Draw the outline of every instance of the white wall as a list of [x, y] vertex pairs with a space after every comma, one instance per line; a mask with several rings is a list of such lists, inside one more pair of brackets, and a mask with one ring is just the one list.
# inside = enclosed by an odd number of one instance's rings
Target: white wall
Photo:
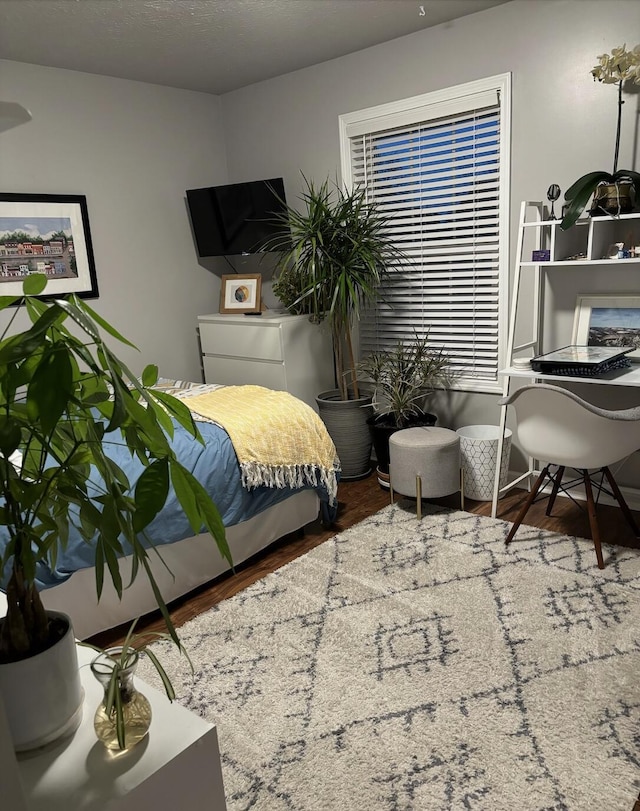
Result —
[[[615, 129], [616, 90], [593, 81], [589, 73], [599, 54], [625, 42], [632, 47], [640, 37], [640, 2], [633, 0], [515, 0], [509, 3], [300, 71], [239, 90], [222, 96], [222, 114], [228, 138], [228, 168], [233, 179], [247, 179], [277, 168], [285, 177], [287, 190], [301, 190], [299, 170], [317, 178], [336, 175], [339, 166], [338, 115], [511, 70], [513, 76], [513, 202], [543, 196], [550, 182], [557, 182], [564, 189], [583, 172], [612, 164]], [[631, 160], [636, 103], [633, 97], [625, 110], [620, 166], [628, 166]]]
[[[624, 42], [633, 47], [640, 39], [640, 1], [632, 0], [517, 0], [513, 2], [307, 69], [217, 97], [139, 83], [0, 60], [0, 99], [20, 101], [33, 112], [34, 121], [0, 135], [0, 190], [87, 195], [100, 292], [93, 306], [141, 347], [140, 356], [121, 353], [137, 372], [147, 362], [158, 362], [164, 375], [191, 378], [199, 376], [195, 315], [218, 309], [219, 275], [229, 271], [223, 260], [212, 260], [218, 276], [203, 268], [196, 257], [183, 197], [185, 188], [283, 175], [290, 200], [303, 188], [300, 171], [315, 179], [339, 176], [338, 116], [343, 113], [508, 71], [513, 74], [512, 179], [512, 255], [520, 199], [544, 199], [549, 183], [556, 182], [564, 189], [585, 172], [610, 166], [613, 155], [616, 107], [615, 89], [592, 81], [589, 72], [598, 55]], [[577, 269], [553, 285], [553, 303], [558, 313], [549, 338], [558, 345], [570, 328], [576, 292], [638, 290], [637, 279], [585, 274]], [[444, 424], [497, 423], [496, 396], [460, 393], [435, 406]], [[619, 166], [639, 169], [638, 96], [627, 96]], [[632, 477], [640, 482], [640, 464]]]
[[86, 195], [100, 296], [88, 302], [137, 346], [141, 352], [113, 347], [137, 374], [147, 362], [157, 363], [163, 376], [200, 380], [200, 369], [196, 328], [196, 314], [218, 310], [219, 277], [198, 264], [184, 200], [185, 189], [227, 181], [226, 155], [218, 97], [118, 79], [0, 60], [0, 99], [21, 102], [34, 115], [31, 122], [0, 134], [0, 191]]
[[[338, 176], [340, 162], [338, 128], [338, 115], [505, 72], [512, 72], [512, 215], [511, 254], [513, 258], [520, 200], [545, 200], [549, 184], [558, 183], [564, 192], [572, 182], [590, 170], [612, 170], [617, 105], [615, 87], [594, 82], [590, 74], [598, 55], [626, 42], [629, 48], [640, 42], [640, 2], [634, 0], [515, 0], [512, 2], [331, 61], [222, 96], [222, 114], [227, 137], [229, 174], [235, 181], [265, 176], [267, 171], [282, 174], [291, 203], [303, 188], [300, 172], [316, 180]], [[577, 292], [639, 289], [636, 276], [590, 275], [577, 270], [566, 274], [566, 281], [555, 279], [552, 298], [560, 327], [551, 324], [549, 341], [568, 343]], [[444, 424], [498, 423], [499, 413], [495, 396], [463, 393], [448, 396], [448, 403], [432, 404]], [[640, 95], [626, 96], [619, 167], [639, 169], [640, 159], [637, 130]], [[636, 477], [640, 485], [640, 465]]]

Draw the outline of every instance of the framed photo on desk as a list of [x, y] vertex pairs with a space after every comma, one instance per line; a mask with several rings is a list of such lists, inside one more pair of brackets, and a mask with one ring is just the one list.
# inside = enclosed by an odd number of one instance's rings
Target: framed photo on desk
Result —
[[634, 362], [640, 362], [640, 295], [613, 294], [587, 295], [580, 294], [577, 298], [574, 320], [572, 344], [618, 348], [631, 346], [635, 349], [625, 356]]

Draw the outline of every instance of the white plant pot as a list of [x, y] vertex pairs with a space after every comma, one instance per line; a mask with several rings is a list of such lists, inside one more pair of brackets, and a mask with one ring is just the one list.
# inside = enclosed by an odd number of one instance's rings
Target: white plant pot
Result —
[[73, 733], [79, 725], [82, 717], [83, 695], [79, 672], [75, 640], [70, 618], [61, 612], [47, 611], [48, 616], [61, 618], [69, 623], [67, 633], [52, 647], [27, 659], [16, 662], [0, 664], [0, 696], [3, 702], [10, 732], [16, 752], [23, 752], [41, 747], [57, 739]]

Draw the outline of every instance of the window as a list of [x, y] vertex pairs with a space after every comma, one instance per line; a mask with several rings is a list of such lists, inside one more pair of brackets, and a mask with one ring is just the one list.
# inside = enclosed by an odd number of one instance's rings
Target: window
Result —
[[347, 186], [362, 184], [384, 214], [406, 258], [383, 284], [378, 301], [363, 314], [360, 329], [360, 353], [393, 346], [398, 339], [429, 333], [429, 340], [449, 353], [459, 374], [457, 387], [469, 390], [500, 391], [497, 376], [505, 333], [508, 248], [508, 213], [510, 74], [506, 74], [339, 117], [343, 178]]

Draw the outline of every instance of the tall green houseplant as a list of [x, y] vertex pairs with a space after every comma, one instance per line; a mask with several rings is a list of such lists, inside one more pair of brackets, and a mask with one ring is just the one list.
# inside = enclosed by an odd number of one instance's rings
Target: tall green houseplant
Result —
[[302, 208], [286, 205], [279, 221], [290, 229], [290, 240], [279, 237], [266, 246], [268, 250], [279, 252], [279, 269], [273, 289], [287, 307], [295, 311], [308, 313], [315, 321], [326, 320], [331, 330], [335, 359], [337, 383], [342, 400], [360, 397], [356, 358], [353, 343], [353, 328], [365, 306], [378, 296], [381, 283], [402, 258], [387, 227], [387, 220], [376, 204], [368, 200], [366, 189], [356, 188], [349, 190], [325, 180], [318, 186], [305, 178], [306, 188], [300, 196]]
[[[143, 569], [152, 583], [160, 609], [176, 642], [175, 632], [151, 571], [148, 552], [143, 542], [145, 529], [165, 504], [171, 484], [195, 534], [208, 529], [224, 557], [231, 560], [219, 511], [205, 490], [176, 457], [170, 442], [176, 421], [198, 441], [203, 441], [186, 405], [152, 386], [157, 382], [157, 367], [147, 366], [139, 381], [103, 340], [102, 331], [123, 344], [132, 345], [83, 301], [74, 296], [48, 302], [35, 298], [45, 290], [46, 277], [34, 274], [24, 281], [24, 297], [0, 297], [0, 311], [12, 314], [0, 339], [0, 523], [9, 539], [0, 557], [0, 571], [6, 585], [8, 609], [0, 631], [0, 662], [10, 662], [30, 657], [50, 645], [51, 624], [40, 597], [36, 581], [38, 563], [54, 565], [58, 549], [66, 543], [71, 521], [94, 551], [97, 595], [101, 594], [105, 576], [109, 576], [120, 596], [124, 587], [117, 563], [126, 543], [133, 558], [133, 578]], [[143, 468], [137, 482], [129, 482], [123, 471], [108, 457], [109, 443], [122, 443], [141, 463]], [[7, 308], [23, 303], [32, 324], [26, 331], [10, 334], [16, 311]]]

